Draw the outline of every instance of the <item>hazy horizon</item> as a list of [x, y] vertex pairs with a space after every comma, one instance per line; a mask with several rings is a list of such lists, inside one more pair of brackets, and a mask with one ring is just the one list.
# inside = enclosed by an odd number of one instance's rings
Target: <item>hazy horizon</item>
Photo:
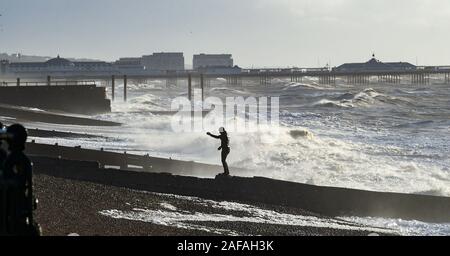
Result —
[[186, 63], [191, 64], [193, 53], [231, 53], [237, 65], [244, 67], [260, 67], [287, 66], [310, 67], [329, 65], [336, 66], [346, 62], [367, 62], [373, 51], [381, 61], [405, 61], [421, 65], [450, 65], [450, 36], [448, 32], [450, 25], [450, 2], [443, 0], [387, 0], [371, 1], [349, 0], [248, 0], [244, 2], [232, 0], [187, 0], [183, 1], [167, 0], [162, 1], [136, 0], [42, 0], [38, 1], [16, 0], [0, 0], [0, 52], [34, 55], [97, 59], [112, 61], [122, 57], [136, 57], [157, 52], [184, 52]]

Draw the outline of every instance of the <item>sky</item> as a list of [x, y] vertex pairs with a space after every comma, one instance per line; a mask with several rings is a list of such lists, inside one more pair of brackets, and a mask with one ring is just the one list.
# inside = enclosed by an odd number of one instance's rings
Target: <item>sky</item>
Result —
[[122, 57], [135, 57], [156, 52], [184, 52], [186, 62], [191, 63], [193, 53], [231, 53], [237, 65], [244, 67], [299, 67], [336, 66], [343, 63], [367, 61], [374, 52], [381, 61], [405, 61], [421, 65], [450, 65], [450, 0], [214, 0], [0, 0], [0, 52], [30, 54], [46, 56], [56, 56], [98, 59], [112, 61]]

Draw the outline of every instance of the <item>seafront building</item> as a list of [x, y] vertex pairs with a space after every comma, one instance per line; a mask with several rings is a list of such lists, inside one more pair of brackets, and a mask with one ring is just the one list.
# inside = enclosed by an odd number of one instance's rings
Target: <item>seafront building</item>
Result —
[[184, 54], [180, 52], [176, 52], [170, 53], [161, 52], [159, 53], [154, 53], [151, 55], [146, 55], [142, 56], [141, 61], [142, 65], [144, 66], [146, 70], [159, 71], [182, 71], [185, 69], [185, 65]]
[[60, 75], [71, 74], [86, 74], [93, 73], [97, 74], [110, 73], [115, 70], [113, 64], [101, 61], [91, 61], [85, 62], [73, 61], [57, 56], [57, 57], [44, 62], [21, 62], [11, 63], [5, 59], [0, 62], [0, 70], [2, 75], [9, 74], [16, 74], [18, 75], [27, 74], [31, 75], [36, 74], [56, 74]]
[[114, 66], [119, 70], [128, 71], [140, 71], [142, 72], [145, 68], [143, 64], [142, 65], [142, 60], [141, 58], [131, 57], [124, 57], [126, 58], [121, 58], [118, 60], [114, 62]]
[[72, 61], [58, 56], [55, 58], [39, 62], [11, 62], [8, 60], [0, 60], [0, 75], [29, 76], [38, 74], [55, 75], [95, 75], [118, 74], [140, 75], [153, 74], [151, 75], [162, 74], [174, 71], [184, 71], [184, 58], [183, 53], [154, 53], [156, 54], [139, 57], [125, 57], [111, 63], [102, 61]]
[[233, 59], [231, 54], [205, 54], [201, 53], [203, 54], [198, 54], [193, 56], [193, 70], [197, 70], [201, 68], [210, 68], [214, 67], [215, 68], [219, 67], [224, 68], [228, 68], [233, 67]]
[[[185, 68], [184, 54], [181, 52], [160, 52], [149, 55], [145, 55], [141, 57], [131, 57], [121, 58], [115, 62], [95, 61], [83, 61], [71, 60], [58, 56], [47, 61], [21, 62], [12, 62], [6, 59], [0, 61], [0, 75], [7, 77], [32, 77], [36, 75], [61, 76], [94, 75], [92, 76], [117, 75], [161, 75], [184, 74], [188, 72]], [[261, 70], [243, 70], [239, 67], [234, 65], [234, 61], [231, 54], [202, 54], [193, 55], [193, 71], [210, 75], [234, 75], [244, 73], [261, 72]], [[362, 63], [346, 63], [332, 69], [331, 71], [353, 73], [376, 71], [413, 71], [421, 68], [407, 62], [383, 62], [377, 59], [374, 54], [369, 61]], [[330, 70], [319, 69], [318, 72]], [[314, 69], [307, 69], [310, 71]]]
[[372, 55], [372, 58], [368, 61], [364, 63], [346, 63], [335, 68], [333, 68], [333, 71], [342, 72], [353, 72], [374, 71], [402, 71], [415, 70], [417, 67], [414, 65], [407, 62], [382, 62], [375, 58], [375, 55]]

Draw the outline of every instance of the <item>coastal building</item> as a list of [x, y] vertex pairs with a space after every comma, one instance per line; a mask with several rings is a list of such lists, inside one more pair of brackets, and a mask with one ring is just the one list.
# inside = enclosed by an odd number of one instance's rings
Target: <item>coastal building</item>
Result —
[[194, 55], [193, 60], [193, 70], [197, 70], [201, 68], [220, 67], [229, 67], [227, 68], [233, 67], [233, 62], [232, 55], [230, 54], [197, 54], [199, 55]]
[[114, 62], [114, 65], [118, 70], [123, 71], [143, 71], [144, 69], [144, 65], [142, 64], [142, 60], [141, 58], [131, 57], [123, 57], [125, 58], [120, 58], [120, 59]]
[[20, 53], [10, 54], [4, 53], [0, 53], [0, 60], [6, 60], [10, 62], [44, 62], [50, 59], [52, 58], [50, 57], [43, 56], [25, 55]]
[[347, 63], [332, 69], [333, 71], [342, 72], [354, 72], [375, 71], [400, 71], [415, 70], [416, 66], [407, 62], [382, 62], [376, 59], [374, 54], [372, 58], [368, 61], [364, 63]]
[[147, 71], [182, 71], [185, 69], [185, 65], [184, 54], [180, 52], [161, 52], [159, 53], [154, 53], [151, 55], [146, 55], [142, 56], [141, 60], [143, 65]]
[[101, 61], [77, 62], [73, 61], [57, 56], [57, 57], [44, 62], [20, 62], [10, 63], [7, 61], [1, 61], [1, 70], [2, 74], [25, 74], [34, 74], [38, 73], [43, 74], [66, 74], [93, 73], [97, 74], [110, 73], [114, 71], [113, 65], [109, 63]]

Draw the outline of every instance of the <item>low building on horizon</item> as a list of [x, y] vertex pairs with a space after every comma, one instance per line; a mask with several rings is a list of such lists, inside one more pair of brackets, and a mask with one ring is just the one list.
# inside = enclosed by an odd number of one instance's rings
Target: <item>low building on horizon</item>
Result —
[[340, 72], [354, 72], [375, 71], [403, 71], [414, 70], [418, 68], [414, 65], [407, 62], [382, 62], [375, 58], [375, 55], [372, 55], [372, 58], [368, 61], [364, 63], [346, 63], [337, 67], [333, 68], [333, 71]]
[[41, 74], [50, 75], [64, 75], [68, 74], [72, 75], [77, 74], [108, 74], [117, 71], [113, 65], [113, 64], [102, 61], [73, 61], [63, 58], [62, 59], [59, 55], [55, 58], [51, 59], [44, 62], [10, 62], [6, 60], [2, 60], [0, 64], [1, 65], [0, 70], [2, 75], [11, 75], [13, 74], [18, 76], [25, 75]]
[[234, 62], [231, 54], [207, 54], [201, 53], [203, 54], [198, 54], [193, 56], [193, 70], [197, 70], [201, 68], [231, 68], [234, 66]]
[[142, 65], [144, 66], [146, 71], [185, 71], [185, 65], [184, 54], [181, 52], [158, 52], [151, 55], [146, 55], [142, 56], [141, 61]]
[[133, 71], [131, 72], [138, 71], [143, 71], [145, 68], [143, 64], [142, 63], [142, 59], [138, 57], [124, 57], [114, 62], [114, 65], [118, 70], [126, 72], [129, 71]]

